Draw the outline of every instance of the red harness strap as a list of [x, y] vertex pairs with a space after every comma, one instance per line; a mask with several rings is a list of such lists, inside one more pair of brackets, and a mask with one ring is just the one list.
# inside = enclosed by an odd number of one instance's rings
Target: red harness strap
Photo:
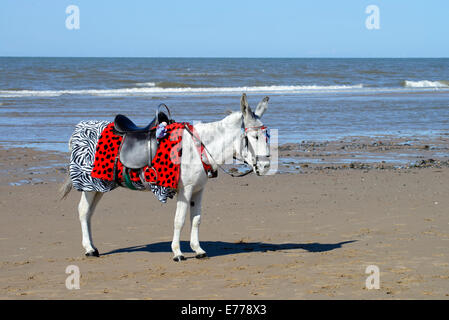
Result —
[[198, 152], [204, 169], [209, 178], [217, 177], [217, 171], [212, 169], [214, 168], [211, 165], [204, 146], [201, 142], [201, 140], [193, 125], [186, 123], [186, 126], [195, 139], [193, 139]]

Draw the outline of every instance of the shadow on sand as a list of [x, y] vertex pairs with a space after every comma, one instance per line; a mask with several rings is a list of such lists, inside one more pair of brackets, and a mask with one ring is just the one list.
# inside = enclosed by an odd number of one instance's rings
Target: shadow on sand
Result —
[[[202, 248], [206, 251], [209, 257], [221, 256], [249, 252], [259, 252], [276, 251], [300, 249], [310, 252], [322, 252], [331, 251], [340, 248], [344, 245], [357, 241], [358, 240], [351, 240], [342, 242], [330, 244], [313, 243], [301, 244], [294, 243], [274, 244], [259, 242], [236, 242], [236, 243], [217, 241], [203, 241], [200, 243]], [[164, 252], [171, 253], [171, 242], [159, 242], [150, 244], [135, 246], [113, 250], [102, 254], [103, 255], [109, 255], [119, 253], [129, 253], [142, 251], [147, 252]], [[188, 241], [181, 241], [181, 250], [184, 252], [191, 252], [190, 246]]]

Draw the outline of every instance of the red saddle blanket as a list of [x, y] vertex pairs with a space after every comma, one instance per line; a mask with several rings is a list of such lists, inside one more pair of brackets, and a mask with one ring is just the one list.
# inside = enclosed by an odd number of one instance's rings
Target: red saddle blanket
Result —
[[[143, 170], [145, 180], [149, 183], [171, 188], [177, 189], [179, 179], [182, 135], [186, 123], [173, 123], [166, 126], [166, 136], [159, 140], [159, 144], [157, 153], [152, 161], [152, 166], [147, 166], [141, 169], [135, 169], [129, 170], [129, 177], [131, 181], [140, 182], [139, 173]], [[113, 132], [114, 123], [110, 123], [103, 131], [97, 143], [94, 164], [91, 174], [92, 177], [110, 181], [114, 181], [114, 163], [120, 149], [120, 146], [123, 138]], [[117, 165], [117, 177], [120, 182], [124, 182], [123, 171], [123, 165], [118, 158]], [[186, 124], [191, 128], [190, 124]]]

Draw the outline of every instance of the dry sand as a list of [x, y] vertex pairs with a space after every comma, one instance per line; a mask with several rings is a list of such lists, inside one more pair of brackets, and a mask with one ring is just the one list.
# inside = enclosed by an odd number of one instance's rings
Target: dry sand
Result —
[[[80, 193], [73, 190], [65, 201], [58, 201], [57, 190], [64, 176], [63, 163], [68, 159], [64, 154], [39, 152], [31, 149], [0, 149], [0, 218], [0, 299], [449, 299], [449, 170], [448, 166], [417, 168], [374, 170], [343, 168], [338, 169], [302, 170], [300, 174], [283, 174], [261, 177], [230, 178], [221, 173], [218, 179], [210, 180], [203, 200], [203, 217], [200, 233], [201, 244], [211, 258], [204, 260], [194, 259], [188, 243], [190, 227], [188, 221], [182, 233], [182, 248], [188, 260], [179, 263], [173, 262], [170, 246], [175, 205], [174, 199], [164, 206], [150, 193], [119, 189], [105, 195], [93, 218], [93, 240], [102, 255], [98, 258], [86, 258], [81, 243], [81, 232], [76, 210]], [[80, 290], [68, 290], [65, 285], [67, 265], [77, 265], [81, 273]], [[365, 270], [371, 264], [380, 268], [380, 289], [367, 290]]]

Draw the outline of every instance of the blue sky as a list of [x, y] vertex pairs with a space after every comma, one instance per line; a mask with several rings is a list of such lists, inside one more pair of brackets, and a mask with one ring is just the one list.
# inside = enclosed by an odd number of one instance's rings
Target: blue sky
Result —
[[[103, 56], [126, 57], [449, 57], [449, 0], [420, 1], [416, 0], [365, 0], [268, 1], [262, 0], [192, 1], [163, 1], [141, 0], [120, 1], [92, 0], [0, 0], [0, 56]], [[380, 30], [369, 30], [364, 26], [368, 14], [364, 11], [368, 5], [378, 5], [380, 12]], [[66, 9], [70, 5], [77, 5], [80, 10], [80, 30], [68, 30], [65, 25]]]

